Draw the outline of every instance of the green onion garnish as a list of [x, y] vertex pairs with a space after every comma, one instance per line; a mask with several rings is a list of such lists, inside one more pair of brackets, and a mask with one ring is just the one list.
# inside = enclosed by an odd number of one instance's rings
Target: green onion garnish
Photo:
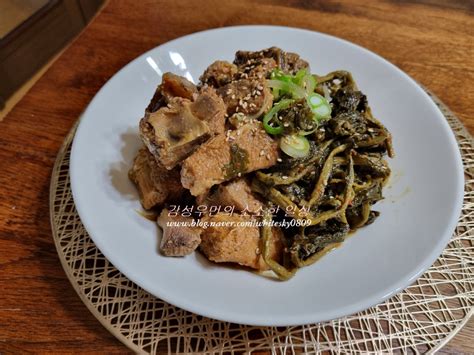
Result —
[[294, 99], [301, 99], [314, 92], [316, 85], [316, 81], [313, 75], [310, 74], [306, 69], [302, 69], [297, 72], [294, 76], [292, 75], [284, 74], [281, 70], [277, 69], [271, 72], [271, 79], [267, 81], [268, 86], [273, 89], [273, 93], [275, 97], [279, 97], [281, 93], [282, 94], [287, 94], [291, 95]]
[[299, 86], [291, 81], [275, 80], [268, 80], [267, 83], [268, 86], [273, 89], [279, 90], [279, 93], [288, 94], [290, 94], [293, 98], [298, 99], [304, 98], [306, 95], [306, 91], [300, 86]]
[[301, 158], [306, 157], [309, 153], [310, 149], [310, 145], [308, 139], [302, 136], [296, 135], [286, 135], [280, 139], [280, 147], [283, 152], [290, 156], [294, 158]]
[[[314, 92], [317, 84], [315, 77], [305, 69], [301, 69], [294, 75], [284, 74], [281, 70], [277, 69], [271, 73], [271, 79], [267, 80], [267, 84], [273, 91], [274, 98], [276, 99], [282, 95], [289, 96], [294, 100], [284, 99], [277, 103], [264, 117], [263, 122], [265, 130], [270, 134], [277, 135], [283, 133], [284, 129], [280, 121], [272, 119], [281, 110], [289, 107], [295, 100], [305, 98], [308, 106], [313, 114], [313, 118], [316, 125], [316, 128], [308, 131], [300, 131], [298, 134], [302, 136], [308, 135], [314, 132], [319, 124], [322, 120], [330, 118], [331, 114], [331, 107], [327, 100], [322, 96]], [[271, 120], [274, 125], [269, 124]]]
[[317, 124], [314, 125], [317, 126], [312, 129], [307, 131], [301, 130], [297, 133], [299, 134], [297, 135], [304, 136], [314, 133], [318, 128]]
[[305, 89], [305, 90], [308, 95], [313, 94], [317, 84], [316, 80], [314, 76], [310, 74], [306, 74], [303, 78], [302, 81], [302, 85]]
[[281, 134], [284, 129], [281, 123], [278, 119], [272, 120], [278, 125], [275, 127], [269, 124], [271, 120], [276, 116], [280, 110], [288, 108], [295, 101], [291, 99], [284, 99], [275, 104], [271, 110], [264, 116], [263, 121], [263, 126], [267, 133], [274, 135]]
[[308, 96], [306, 100], [307, 100], [308, 105], [313, 113], [317, 122], [319, 122], [324, 119], [329, 118], [331, 114], [331, 108], [329, 104], [326, 99], [322, 96], [316, 93], [312, 93], [312, 94]]
[[304, 86], [301, 84], [303, 83], [303, 79], [307, 74], [307, 73], [306, 69], [300, 69], [294, 76], [293, 78], [292, 76], [292, 81], [296, 84], [300, 86]]

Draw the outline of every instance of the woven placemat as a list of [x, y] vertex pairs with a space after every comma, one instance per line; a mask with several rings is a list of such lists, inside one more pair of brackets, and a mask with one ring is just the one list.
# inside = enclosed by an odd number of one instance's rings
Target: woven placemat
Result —
[[462, 155], [466, 177], [464, 202], [459, 222], [449, 244], [435, 263], [412, 285], [399, 294], [376, 306], [354, 315], [324, 323], [289, 327], [262, 327], [239, 325], [206, 318], [175, 307], [151, 295], [129, 280], [108, 261], [97, 248], [84, 228], [76, 211], [70, 187], [69, 170], [70, 150], [75, 131], [75, 126], [68, 135], [58, 155], [51, 179], [50, 202], [51, 225], [58, 254], [68, 278], [86, 306], [109, 331], [132, 350], [138, 353], [153, 353], [167, 351], [173, 353], [197, 353], [269, 351], [273, 353], [294, 353], [307, 352], [316, 353], [327, 351], [340, 353], [393, 352], [433, 352], [443, 346], [469, 319], [474, 309], [474, 140], [456, 117], [437, 98], [433, 98], [445, 116], [456, 136]]

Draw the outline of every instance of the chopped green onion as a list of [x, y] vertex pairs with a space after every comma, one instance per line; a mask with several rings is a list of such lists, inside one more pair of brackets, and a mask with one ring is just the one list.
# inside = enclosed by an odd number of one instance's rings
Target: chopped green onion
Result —
[[294, 135], [288, 135], [280, 138], [280, 147], [283, 152], [288, 155], [294, 158], [301, 158], [306, 157], [309, 153], [310, 149], [310, 145], [308, 139], [302, 136]]
[[[307, 103], [313, 114], [313, 117], [316, 124], [316, 128], [309, 131], [300, 131], [298, 135], [303, 136], [313, 133], [316, 129], [321, 120], [329, 118], [331, 114], [331, 107], [326, 99], [321, 95], [314, 93], [317, 83], [315, 77], [305, 69], [301, 69], [294, 75], [284, 74], [281, 70], [277, 69], [272, 72], [267, 84], [272, 90], [273, 95], [276, 101], [282, 95], [289, 95], [294, 99], [301, 99], [306, 98]], [[264, 117], [264, 126], [267, 132], [274, 135], [281, 134], [284, 130], [280, 122], [276, 121], [277, 127], [270, 125], [270, 122], [278, 111], [283, 108], [287, 108], [293, 101], [289, 104], [287, 100], [281, 100], [286, 103], [280, 108], [277, 103], [272, 110]]]
[[269, 80], [268, 79], [267, 84], [270, 88], [277, 89], [283, 92], [283, 93], [287, 93], [291, 95], [293, 98], [298, 99], [305, 98], [306, 94], [305, 90], [301, 87], [290, 81], [289, 82], [280, 80]]
[[314, 76], [310, 74], [306, 74], [303, 78], [302, 82], [302, 86], [304, 87], [307, 94], [309, 95], [313, 93], [317, 85], [317, 84], [316, 80]]
[[303, 79], [307, 74], [307, 73], [306, 69], [301, 69], [294, 75], [296, 76], [292, 77], [292, 81], [296, 84], [300, 86], [303, 86]]
[[314, 115], [317, 122], [321, 121], [321, 120], [329, 118], [331, 114], [331, 108], [329, 104], [326, 99], [322, 96], [316, 93], [311, 93], [307, 98], [307, 102], [310, 108]]
[[324, 103], [325, 99], [325, 98], [318, 94], [315, 94], [308, 97], [308, 99], [309, 105], [312, 107], [317, 107]]
[[311, 110], [317, 117], [324, 118], [328, 117], [331, 113], [331, 110], [329, 106], [327, 105], [322, 105], [318, 107]]
[[277, 127], [275, 127], [270, 125], [270, 121], [277, 115], [280, 110], [288, 108], [290, 105], [294, 103], [294, 100], [290, 99], [284, 99], [275, 104], [271, 110], [264, 116], [263, 121], [263, 126], [267, 133], [274, 135], [280, 134], [282, 133], [284, 129], [282, 125], [278, 120], [273, 120], [277, 122]]
[[304, 136], [314, 133], [318, 128], [317, 124], [316, 127], [310, 130], [306, 131], [302, 130], [298, 132], [298, 135], [303, 136]]
[[288, 82], [292, 81], [292, 76], [290, 75], [285, 74], [279, 69], [274, 69], [271, 74], [270, 79], [280, 80], [281, 81]]
[[277, 69], [272, 71], [270, 78], [267, 82], [268, 86], [272, 89], [273, 97], [278, 98], [282, 94], [290, 94], [293, 98], [298, 99], [304, 98], [314, 93], [317, 83], [315, 77], [305, 69], [300, 69], [294, 76], [286, 74], [284, 74], [281, 70]]

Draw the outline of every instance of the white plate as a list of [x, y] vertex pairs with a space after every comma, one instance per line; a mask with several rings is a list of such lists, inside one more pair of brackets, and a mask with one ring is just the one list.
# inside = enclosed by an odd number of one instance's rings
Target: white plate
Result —
[[[71, 160], [71, 181], [75, 203], [82, 221], [97, 246], [110, 261], [129, 278], [149, 292], [174, 305], [208, 317], [245, 324], [278, 326], [302, 324], [333, 319], [360, 311], [376, 304], [404, 289], [435, 261], [447, 243], [456, 225], [463, 199], [463, 168], [455, 138], [442, 114], [422, 89], [406, 74], [374, 53], [338, 38], [306, 30], [266, 26], [245, 26], [224, 28], [197, 33], [172, 41], [153, 49], [134, 60], [117, 73], [97, 94], [83, 114], [73, 144]], [[350, 70], [360, 88], [367, 96], [374, 113], [393, 134], [396, 158], [389, 162], [393, 172], [391, 186], [385, 190], [386, 199], [375, 206], [382, 214], [374, 224], [360, 230], [340, 247], [313, 265], [300, 270], [294, 278], [286, 282], [273, 281], [246, 271], [227, 268], [207, 262], [199, 253], [182, 258], [166, 258], [158, 253], [159, 232], [157, 227], [135, 212], [140, 209], [136, 190], [127, 178], [127, 172], [141, 143], [138, 134], [138, 123], [164, 72], [171, 71], [196, 81], [207, 66], [218, 58], [232, 61], [236, 49], [257, 50], [274, 45], [298, 53], [310, 63], [312, 72], [322, 74], [338, 69]]]

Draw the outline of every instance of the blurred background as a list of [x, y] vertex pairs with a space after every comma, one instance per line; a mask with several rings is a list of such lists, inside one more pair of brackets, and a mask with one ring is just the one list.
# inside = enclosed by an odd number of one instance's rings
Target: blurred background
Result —
[[0, 120], [3, 118], [44, 72], [56, 57], [87, 24], [100, 9], [105, 0], [0, 0]]

